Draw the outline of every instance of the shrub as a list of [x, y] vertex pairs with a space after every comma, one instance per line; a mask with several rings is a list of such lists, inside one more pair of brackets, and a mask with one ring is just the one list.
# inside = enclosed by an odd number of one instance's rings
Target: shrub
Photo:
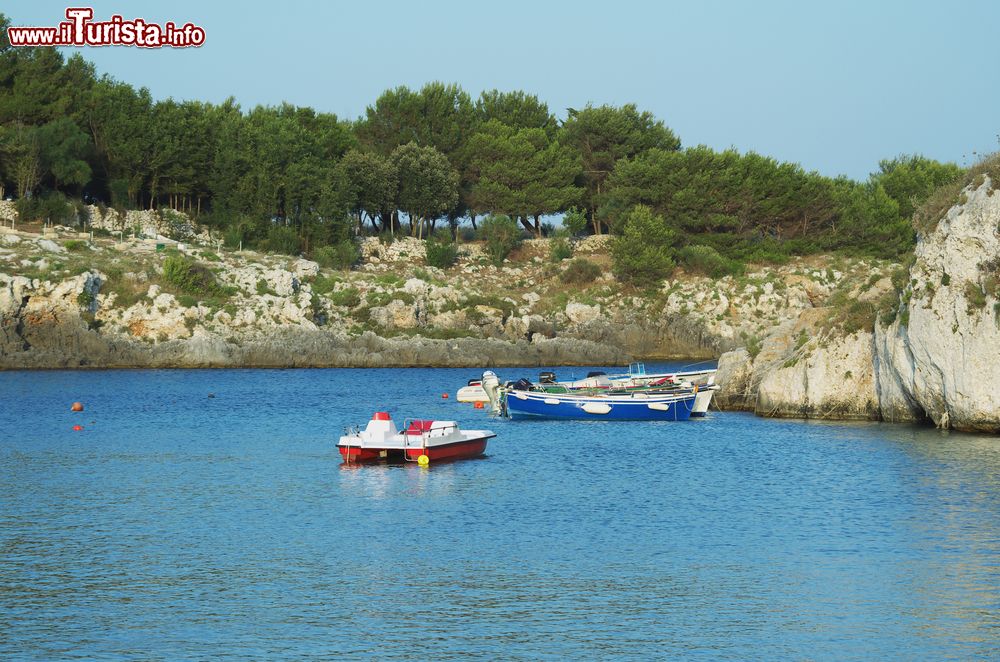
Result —
[[239, 248], [244, 240], [245, 238], [243, 228], [238, 226], [229, 226], [223, 233], [224, 244], [228, 247], [233, 248]]
[[456, 245], [449, 240], [435, 236], [428, 240], [425, 247], [426, 253], [426, 261], [428, 265], [437, 268], [446, 269], [452, 266], [456, 263], [458, 255], [458, 250]]
[[334, 305], [353, 308], [359, 305], [361, 301], [359, 290], [354, 287], [349, 287], [342, 290], [332, 292], [329, 296], [330, 301]]
[[339, 280], [336, 276], [328, 276], [318, 275], [312, 283], [312, 292], [319, 294], [326, 294], [333, 291]]
[[75, 252], [84, 251], [87, 247], [87, 242], [79, 240], [70, 240], [65, 242], [64, 246], [68, 251]]
[[516, 221], [507, 216], [497, 216], [489, 215], [482, 221], [480, 231], [486, 242], [486, 253], [493, 265], [500, 266], [507, 257], [521, 242], [521, 231]]
[[590, 283], [597, 279], [601, 274], [601, 268], [596, 264], [588, 260], [582, 258], [578, 258], [571, 261], [567, 267], [560, 275], [560, 279], [565, 283], [570, 283], [581, 284]]
[[965, 286], [965, 297], [967, 301], [967, 311], [971, 314], [985, 307], [987, 302], [985, 294], [979, 284], [972, 282], [967, 282]]
[[272, 226], [269, 231], [266, 239], [261, 242], [261, 248], [267, 252], [287, 254], [288, 255], [299, 255], [301, 248], [301, 241], [295, 229], [288, 226]]
[[60, 193], [54, 192], [42, 196], [22, 197], [15, 204], [19, 217], [24, 221], [39, 221], [65, 225], [76, 224], [76, 208]]
[[163, 263], [164, 279], [184, 293], [195, 295], [210, 295], [219, 291], [213, 275], [208, 269], [192, 260], [180, 255], [170, 255]]
[[554, 262], [560, 262], [573, 256], [573, 249], [566, 237], [558, 235], [550, 241], [550, 259]]
[[347, 269], [357, 262], [360, 257], [360, 253], [356, 245], [351, 240], [344, 240], [336, 244], [324, 246], [314, 251], [313, 258], [321, 267], [340, 269]]
[[727, 275], [742, 276], [745, 271], [744, 265], [735, 260], [728, 259], [719, 254], [713, 247], [701, 245], [695, 245], [682, 248], [678, 252], [679, 261], [690, 271], [702, 273], [713, 278], [721, 278]]
[[94, 297], [92, 293], [87, 290], [83, 290], [77, 297], [77, 301], [81, 308], [88, 309], [91, 307], [94, 301]]
[[649, 284], [667, 277], [672, 271], [675, 265], [672, 255], [676, 235], [661, 216], [654, 215], [649, 207], [637, 206], [626, 216], [622, 235], [615, 238], [611, 246], [614, 273], [621, 279], [639, 284]]

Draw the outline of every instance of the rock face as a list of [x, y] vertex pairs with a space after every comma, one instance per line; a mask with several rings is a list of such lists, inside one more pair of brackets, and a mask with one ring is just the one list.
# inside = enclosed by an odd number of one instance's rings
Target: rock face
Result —
[[1000, 276], [1000, 195], [988, 177], [978, 188], [965, 190], [965, 204], [953, 206], [932, 232], [918, 242], [915, 262], [910, 271], [911, 284], [903, 311], [887, 329], [878, 329], [875, 342], [878, 387], [885, 418], [892, 420], [926, 416], [939, 426], [1000, 433], [1000, 304], [998, 300]]
[[[965, 189], [962, 203], [952, 207], [933, 230], [920, 237], [904, 289], [895, 300], [899, 304], [891, 324], [875, 323], [873, 330], [848, 334], [825, 331], [818, 311], [803, 311], [795, 322], [784, 322], [763, 340], [753, 356], [744, 348], [722, 354], [719, 364], [720, 404], [772, 416], [880, 419], [890, 421], [931, 421], [940, 427], [1000, 433], [1000, 195], [988, 177], [978, 186]], [[866, 294], [851, 292], [851, 299], [865, 301]], [[877, 281], [875, 290], [888, 286], [884, 280]]]

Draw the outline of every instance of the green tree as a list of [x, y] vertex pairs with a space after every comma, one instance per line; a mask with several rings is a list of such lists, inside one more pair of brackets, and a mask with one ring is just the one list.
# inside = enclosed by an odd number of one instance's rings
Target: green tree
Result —
[[900, 215], [906, 219], [912, 218], [915, 209], [921, 205], [937, 188], [955, 181], [962, 176], [963, 170], [954, 163], [943, 163], [918, 155], [896, 157], [898, 158], [880, 161], [880, 170], [871, 176], [872, 182], [882, 185], [886, 194], [898, 203]]
[[343, 174], [349, 187], [351, 209], [357, 215], [359, 228], [363, 227], [365, 219], [369, 220], [373, 230], [377, 232], [391, 229], [392, 215], [394, 211], [398, 184], [397, 174], [395, 166], [390, 160], [376, 153], [351, 150], [343, 158], [337, 166]]
[[568, 209], [563, 219], [562, 223], [571, 236], [578, 236], [584, 233], [587, 227], [588, 222], [585, 213], [574, 206]]
[[413, 142], [394, 149], [391, 159], [397, 169], [399, 186], [397, 198], [399, 209], [408, 214], [411, 221], [411, 230], [419, 239], [433, 231], [434, 221], [444, 215], [457, 204], [458, 196], [458, 177], [445, 156], [432, 147], [422, 147]]
[[584, 204], [590, 214], [595, 233], [600, 233], [601, 226], [596, 213], [604, 183], [619, 160], [630, 158], [654, 148], [668, 151], [680, 149], [680, 141], [670, 129], [648, 112], [639, 112], [635, 104], [628, 104], [618, 108], [607, 105], [595, 107], [588, 104], [583, 110], [569, 109], [568, 117], [562, 128], [560, 140], [576, 149], [582, 160], [582, 172], [580, 178], [586, 190]]
[[4, 127], [0, 131], [0, 142], [2, 161], [2, 170], [15, 183], [17, 198], [23, 198], [31, 195], [39, 184], [44, 174], [38, 128], [17, 124], [12, 126]]
[[669, 275], [675, 267], [673, 256], [677, 236], [675, 231], [667, 226], [666, 222], [662, 217], [655, 215], [649, 207], [637, 206], [628, 214], [622, 229], [622, 234], [612, 240], [611, 250], [614, 274], [620, 279], [640, 284], [648, 284], [661, 280]]
[[481, 127], [479, 132], [470, 138], [467, 148], [468, 162], [475, 173], [475, 181], [469, 194], [470, 208], [519, 218], [526, 228], [541, 236], [540, 216], [563, 211], [580, 200], [581, 190], [573, 183], [580, 170], [579, 158], [572, 150], [551, 139], [542, 128], [517, 129], [505, 125], [496, 120], [491, 120]]
[[535, 96], [521, 91], [503, 92], [495, 89], [482, 92], [475, 105], [474, 115], [476, 126], [485, 124], [493, 119], [507, 126], [518, 129], [527, 128], [536, 128], [544, 130], [553, 139], [558, 128], [558, 122], [550, 112], [547, 105]]
[[39, 153], [42, 169], [53, 178], [53, 188], [57, 189], [62, 186], [81, 187], [89, 182], [91, 174], [90, 166], [85, 159], [91, 145], [89, 136], [78, 127], [71, 119], [64, 117], [41, 126], [37, 130]]

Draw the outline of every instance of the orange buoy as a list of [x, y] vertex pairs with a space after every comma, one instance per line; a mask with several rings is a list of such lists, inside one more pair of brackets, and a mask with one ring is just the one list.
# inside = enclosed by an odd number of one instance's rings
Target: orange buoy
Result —
[[84, 429], [83, 426], [79, 425], [74, 425], [72, 428], [73, 431], [81, 431]]
[[477, 409], [483, 409], [484, 405], [482, 401], [476, 401], [474, 404], [474, 408]]
[[73, 402], [71, 406], [71, 411], [74, 412], [81, 412], [84, 410], [84, 406], [81, 402], [77, 401], [78, 402]]
[[447, 393], [442, 393], [442, 399], [447, 399], [449, 398], [449, 394]]

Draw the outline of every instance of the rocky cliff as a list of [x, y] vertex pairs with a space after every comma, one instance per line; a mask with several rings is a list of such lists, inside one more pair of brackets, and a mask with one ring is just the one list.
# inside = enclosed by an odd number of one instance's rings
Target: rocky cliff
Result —
[[[184, 244], [162, 236], [148, 240], [82, 235], [70, 228], [41, 229], [0, 232], [0, 368], [151, 366], [278, 366], [460, 365], [474, 367], [535, 364], [624, 364], [631, 358], [707, 359], [768, 334], [772, 328], [825, 300], [840, 285], [885, 265], [832, 262], [821, 257], [716, 280], [682, 273], [653, 291], [624, 287], [610, 273], [606, 237], [592, 237], [575, 242], [573, 258], [590, 262], [598, 275], [578, 282], [567, 276], [569, 261], [554, 261], [548, 240], [529, 240], [498, 268], [487, 261], [478, 243], [462, 243], [458, 263], [447, 271], [427, 266], [422, 242], [404, 237], [387, 244], [374, 238], [360, 241], [361, 262], [350, 271], [328, 269], [308, 260], [220, 249], [210, 238], [187, 232]], [[165, 268], [171, 257], [193, 266], [202, 286], [189, 291], [170, 280]], [[143, 211], [147, 232], [167, 227]], [[117, 218], [92, 211], [91, 222], [96, 226]]]
[[[997, 186], [986, 176], [964, 190], [941, 220], [920, 235], [913, 264], [898, 277], [876, 279], [868, 290], [854, 285], [834, 306], [804, 311], [769, 334], [752, 353], [744, 347], [721, 356], [719, 380], [725, 387], [721, 403], [765, 415], [828, 418], [856, 418], [901, 421], [929, 420], [941, 427], [975, 431], [1000, 432], [1000, 197]], [[867, 320], [848, 319], [857, 314], [868, 314]]]

